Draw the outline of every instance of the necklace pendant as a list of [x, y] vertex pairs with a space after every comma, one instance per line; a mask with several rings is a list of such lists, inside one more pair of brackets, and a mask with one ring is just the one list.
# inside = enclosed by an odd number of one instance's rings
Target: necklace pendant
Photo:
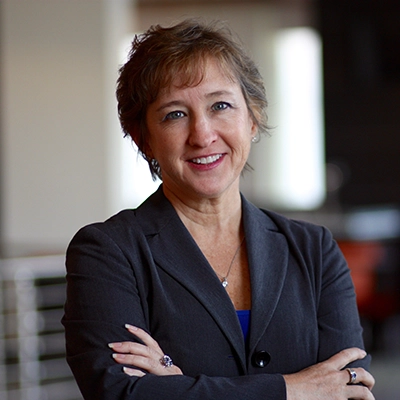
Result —
[[222, 285], [225, 289], [228, 285], [228, 282], [225, 276], [222, 281]]

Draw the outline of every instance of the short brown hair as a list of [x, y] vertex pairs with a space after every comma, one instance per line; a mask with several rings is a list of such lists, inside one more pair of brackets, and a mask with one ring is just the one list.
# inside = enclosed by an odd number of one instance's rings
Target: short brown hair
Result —
[[117, 95], [119, 119], [125, 136], [129, 135], [138, 147], [139, 151], [148, 162], [153, 178], [157, 176], [161, 178], [161, 172], [157, 161], [147, 156], [147, 137], [146, 116], [148, 105], [155, 101], [161, 89], [169, 87], [176, 76], [182, 78], [182, 86], [197, 85], [202, 78], [198, 73], [207, 58], [211, 57], [219, 61], [222, 67], [241, 87], [249, 111], [260, 133], [268, 131], [266, 110], [267, 103], [263, 81], [255, 63], [248, 57], [243, 48], [233, 37], [229, 29], [218, 22], [208, 24], [202, 23], [196, 19], [188, 19], [171, 27], [153, 26], [143, 34], [135, 36], [132, 45], [127, 62], [120, 68], [116, 94]]

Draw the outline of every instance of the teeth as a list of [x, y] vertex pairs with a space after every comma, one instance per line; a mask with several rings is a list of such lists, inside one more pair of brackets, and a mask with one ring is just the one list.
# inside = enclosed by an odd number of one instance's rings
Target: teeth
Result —
[[215, 155], [206, 157], [196, 158], [191, 161], [195, 163], [198, 164], [207, 164], [212, 163], [218, 160], [223, 155], [219, 154], [217, 155]]

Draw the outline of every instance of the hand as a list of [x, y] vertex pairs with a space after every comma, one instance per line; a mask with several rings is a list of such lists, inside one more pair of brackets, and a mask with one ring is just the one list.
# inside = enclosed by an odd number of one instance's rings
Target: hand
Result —
[[349, 372], [344, 367], [351, 362], [364, 358], [366, 354], [363, 350], [356, 348], [349, 348], [338, 353], [327, 360], [312, 366], [294, 374], [284, 375], [287, 389], [287, 400], [315, 400], [320, 399], [341, 400], [350, 399], [371, 400], [375, 399], [371, 391], [374, 385], [375, 381], [371, 374], [362, 368], [353, 368], [357, 375], [355, 384], [360, 383], [366, 386], [349, 385]]
[[141, 377], [145, 375], [145, 371], [157, 375], [182, 375], [182, 372], [179, 367], [173, 365], [169, 367], [165, 367], [160, 361], [165, 354], [161, 349], [157, 342], [148, 334], [144, 330], [130, 325], [125, 325], [129, 332], [133, 334], [143, 342], [144, 344], [133, 342], [122, 342], [110, 343], [109, 347], [113, 349], [116, 353], [113, 354], [113, 357], [116, 362], [120, 364], [130, 365], [140, 369], [136, 369], [124, 367], [124, 372], [129, 375]]

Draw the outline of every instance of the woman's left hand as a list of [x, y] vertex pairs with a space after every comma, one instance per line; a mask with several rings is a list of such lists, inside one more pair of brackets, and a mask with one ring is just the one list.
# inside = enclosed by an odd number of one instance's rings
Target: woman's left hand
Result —
[[144, 376], [146, 372], [161, 376], [172, 375], [181, 375], [183, 374], [180, 368], [174, 365], [166, 366], [162, 363], [165, 356], [164, 353], [158, 344], [150, 335], [140, 328], [129, 325], [125, 325], [127, 329], [145, 344], [141, 344], [136, 342], [120, 342], [110, 343], [109, 347], [115, 351], [113, 355], [114, 360], [120, 364], [129, 365], [138, 368], [138, 369], [124, 367], [124, 372], [131, 376], [136, 376], [140, 377]]

